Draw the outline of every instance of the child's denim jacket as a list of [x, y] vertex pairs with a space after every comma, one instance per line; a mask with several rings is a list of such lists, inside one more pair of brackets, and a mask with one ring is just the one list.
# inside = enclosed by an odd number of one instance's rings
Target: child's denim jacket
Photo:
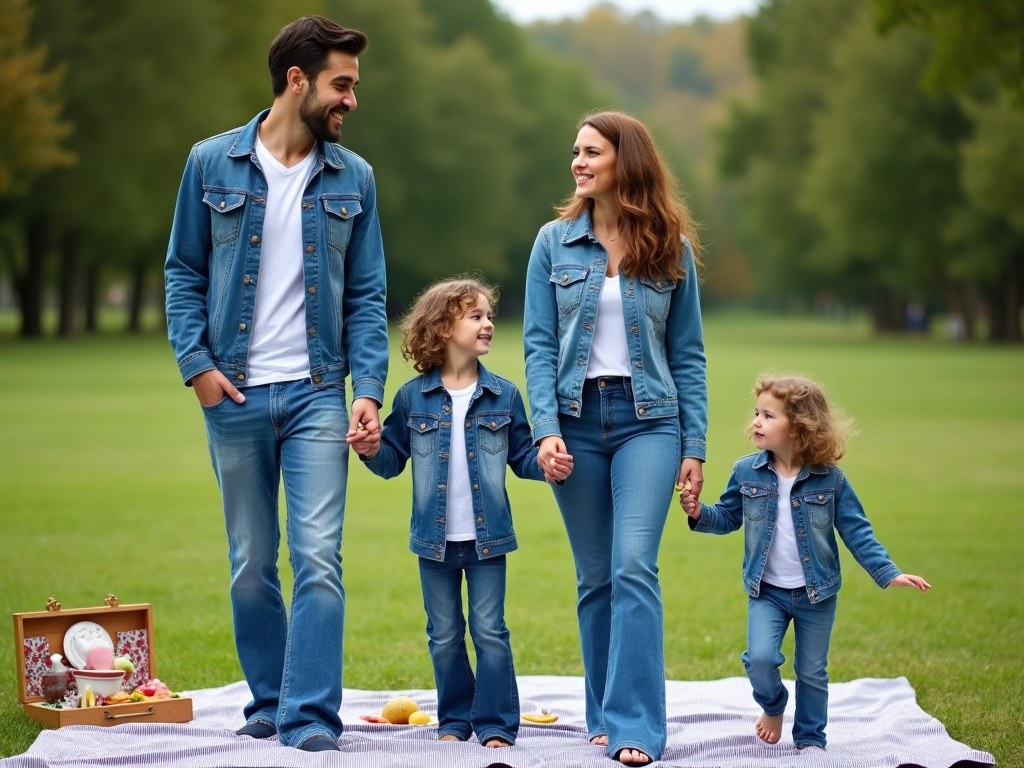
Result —
[[[901, 572], [875, 537], [861, 504], [841, 469], [833, 465], [804, 466], [796, 477], [790, 499], [798, 551], [805, 578], [807, 594], [812, 604], [836, 595], [841, 586], [840, 560], [835, 535], [836, 529], [851, 553], [882, 589]], [[718, 503], [713, 506], [702, 504], [700, 521], [688, 520], [691, 530], [724, 535], [745, 526], [745, 549], [742, 569], [744, 588], [751, 597], [758, 597], [762, 575], [775, 528], [778, 509], [778, 480], [767, 451], [742, 457], [735, 464], [727, 486]]]
[[362, 459], [371, 471], [386, 479], [400, 474], [411, 456], [413, 477], [413, 506], [410, 530], [410, 549], [419, 556], [436, 560], [444, 559], [451, 429], [464, 429], [477, 536], [476, 549], [480, 559], [506, 554], [517, 548], [509, 501], [505, 488], [505, 469], [507, 464], [522, 479], [545, 480], [537, 461], [538, 451], [531, 438], [531, 429], [519, 391], [511, 382], [491, 373], [478, 363], [479, 380], [469, 406], [465, 424], [452, 425], [452, 401], [442, 383], [439, 370], [435, 369], [404, 384], [395, 396], [392, 411], [384, 421], [379, 451], [372, 459]]

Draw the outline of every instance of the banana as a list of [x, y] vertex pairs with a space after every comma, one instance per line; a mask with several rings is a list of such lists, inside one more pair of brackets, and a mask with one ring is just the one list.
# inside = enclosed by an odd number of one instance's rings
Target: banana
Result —
[[545, 710], [540, 714], [525, 714], [521, 715], [522, 719], [532, 723], [543, 724], [549, 724], [557, 721], [559, 715], [550, 713]]
[[81, 701], [81, 707], [88, 708], [96, 707], [96, 697], [91, 687], [87, 687]]

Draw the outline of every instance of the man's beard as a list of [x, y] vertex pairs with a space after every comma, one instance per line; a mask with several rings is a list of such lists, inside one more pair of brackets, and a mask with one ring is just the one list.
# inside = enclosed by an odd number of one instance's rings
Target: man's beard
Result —
[[311, 83], [311, 87], [299, 106], [299, 116], [306, 128], [317, 141], [329, 143], [336, 143], [340, 138], [341, 132], [340, 127], [336, 131], [332, 129], [331, 123], [333, 119], [320, 101], [315, 99], [316, 93], [315, 85]]

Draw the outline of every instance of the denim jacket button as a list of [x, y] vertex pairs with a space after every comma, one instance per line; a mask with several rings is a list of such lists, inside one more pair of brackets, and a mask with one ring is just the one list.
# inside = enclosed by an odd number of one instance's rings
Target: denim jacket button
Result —
[[751, 492], [751, 495], [755, 495], [757, 494], [757, 490], [756, 488], [752, 488], [750, 492]]
[[438, 490], [445, 490], [446, 487], [445, 484], [440, 484], [437, 486]]
[[492, 428], [496, 428], [496, 426], [497, 426], [495, 421], [492, 421], [490, 424], [490, 425]]
[[638, 370], [642, 369], [642, 362], [638, 362], [636, 365], [636, 367]]
[[314, 328], [309, 329], [308, 333], [311, 335], [315, 336], [317, 334], [317, 330], [314, 326]]
[[472, 459], [475, 457], [475, 453], [472, 451], [471, 450], [468, 454], [468, 458]]
[[599, 387], [601, 388], [605, 388], [606, 386], [606, 381], [603, 379], [599, 379]]
[[490, 550], [489, 548], [486, 548], [482, 549], [482, 554], [489, 554]]
[[246, 274], [243, 278], [243, 284], [247, 285], [250, 284], [251, 280], [250, 276]]
[[809, 557], [806, 556], [802, 558], [804, 562], [809, 562]]
[[312, 253], [315, 251], [315, 247], [311, 245], [306, 247], [305, 251], [308, 253]]
[[482, 523], [484, 522], [484, 518], [482, 516], [478, 516], [476, 520], [477, 523]]
[[568, 274], [563, 274], [561, 279], [563, 283], [567, 281], [568, 279]]
[[467, 420], [465, 424], [466, 428], [471, 428], [472, 424], [470, 423], [472, 422]]
[[346, 215], [348, 214], [348, 210], [347, 207], [342, 207], [341, 209], [341, 213], [342, 215]]
[[817, 498], [818, 501], [822, 501], [824, 500], [824, 496], [820, 495]]
[[421, 430], [425, 429], [426, 426], [425, 422], [421, 422], [420, 425], [419, 424]]
[[257, 244], [261, 241], [259, 237], [254, 235], [250, 239], [253, 244]]
[[575, 411], [579, 408], [575, 402], [571, 402], [569, 406], [569, 410]]
[[225, 208], [226, 206], [226, 202], [222, 200], [219, 204], [220, 209], [221, 208]]
[[239, 326], [239, 330], [241, 331], [245, 331], [247, 327], [245, 323], [240, 323]]
[[799, 501], [795, 500], [792, 501], [792, 505], [794, 508], [798, 508], [800, 505]]
[[318, 374], [313, 376], [313, 382], [318, 384], [322, 382], [322, 376]]
[[638, 328], [637, 326], [632, 326], [631, 329], [630, 329], [633, 334], [637, 334], [639, 329]]
[[442, 559], [442, 555], [440, 552], [436, 552], [438, 553], [435, 553], [435, 559], [439, 559], [438, 560]]
[[646, 410], [645, 408], [642, 408], [638, 409], [638, 414], [641, 415], [641, 416], [646, 414]]
[[237, 373], [235, 378], [238, 380], [244, 380], [246, 374], [242, 373]]
[[317, 290], [316, 286], [310, 286], [308, 289], [308, 293], [311, 294], [316, 294]]

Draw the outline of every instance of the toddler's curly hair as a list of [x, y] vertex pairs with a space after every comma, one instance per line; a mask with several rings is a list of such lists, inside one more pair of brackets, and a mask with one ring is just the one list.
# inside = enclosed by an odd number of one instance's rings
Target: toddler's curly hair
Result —
[[[784, 403], [784, 411], [794, 435], [794, 458], [806, 465], [833, 464], [845, 456], [847, 440], [853, 429], [853, 422], [841, 413], [831, 408], [821, 387], [809, 378], [793, 375], [762, 374], [757, 378], [753, 392], [756, 397], [765, 391]], [[753, 435], [752, 424], [747, 430], [749, 436]]]
[[400, 328], [403, 335], [401, 350], [404, 360], [414, 360], [414, 369], [421, 374], [442, 367], [446, 342], [457, 324], [477, 302], [482, 294], [494, 309], [497, 299], [497, 289], [474, 275], [463, 275], [458, 277], [436, 283], [426, 289], [419, 295], [401, 321]]

